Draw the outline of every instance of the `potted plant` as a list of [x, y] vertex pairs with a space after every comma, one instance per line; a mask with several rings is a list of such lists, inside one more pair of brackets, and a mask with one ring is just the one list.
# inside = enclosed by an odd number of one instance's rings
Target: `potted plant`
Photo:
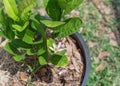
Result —
[[[42, 16], [38, 14], [34, 11], [32, 10], [36, 5], [36, 1], [34, 0], [23, 0], [18, 4], [17, 5], [15, 0], [3, 0], [4, 6], [5, 7], [0, 9], [0, 34], [3, 38], [7, 39], [7, 42], [3, 48], [11, 54], [12, 54], [15, 61], [24, 61], [33, 75], [33, 77], [36, 73], [39, 77], [40, 74], [40, 79], [43, 80], [41, 72], [45, 68], [49, 69], [56, 66], [56, 71], [61, 70], [58, 74], [60, 77], [61, 82], [63, 86], [65, 86], [67, 81], [64, 77], [67, 72], [66, 73], [64, 72], [70, 68], [63, 70], [64, 69], [69, 65], [68, 67], [70, 67], [70, 63], [73, 59], [69, 56], [69, 52], [67, 56], [66, 53], [66, 47], [69, 51], [69, 44], [67, 48], [66, 46], [67, 46], [66, 42], [64, 45], [63, 40], [67, 41], [67, 43], [71, 43], [75, 49], [72, 48], [72, 50], [76, 50], [78, 57], [82, 56], [78, 61], [82, 60], [83, 64], [81, 70], [83, 71], [80, 77], [81, 80], [77, 79], [77, 82], [79, 82], [79, 85], [84, 86], [86, 85], [87, 80], [89, 76], [90, 63], [89, 54], [86, 46], [83, 40], [80, 35], [76, 33], [80, 28], [82, 25], [82, 21], [80, 18], [76, 17], [69, 18], [64, 20], [64, 16], [69, 13], [75, 8], [79, 6], [82, 2], [82, 0], [68, 0], [70, 1], [64, 0], [44, 0], [44, 4], [46, 9], [47, 15], [48, 13], [49, 18], [46, 18], [46, 16]], [[76, 73], [80, 71], [78, 65], [75, 65], [80, 62], [74, 61], [73, 64], [76, 68], [74, 68], [69, 70]], [[26, 62], [25, 61], [25, 59], [29, 59], [31, 58], [34, 63], [34, 67]], [[69, 84], [74, 85], [78, 85], [75, 81], [75, 83], [68, 82]], [[78, 52], [80, 53], [82, 54], [78, 54]], [[46, 80], [46, 82], [50, 82], [48, 81]]]

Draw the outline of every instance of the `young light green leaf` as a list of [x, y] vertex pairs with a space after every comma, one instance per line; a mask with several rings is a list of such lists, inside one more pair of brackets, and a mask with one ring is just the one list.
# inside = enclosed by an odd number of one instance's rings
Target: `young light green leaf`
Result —
[[22, 30], [22, 26], [14, 24], [11, 26], [18, 31], [21, 32]]
[[82, 25], [82, 20], [78, 18], [72, 18], [66, 21], [67, 23], [63, 25], [56, 27], [56, 29], [54, 29], [55, 36], [57, 36], [59, 38], [65, 37], [73, 34], [79, 30]]
[[15, 0], [3, 0], [3, 1], [5, 8], [6, 11], [9, 17], [11, 17], [13, 20], [18, 21], [19, 21], [18, 13], [17, 6]]
[[41, 20], [41, 24], [42, 23], [48, 27], [52, 28], [65, 24], [65, 22], [56, 21], [46, 20]]
[[57, 0], [49, 0], [49, 1], [46, 7], [47, 14], [54, 20], [56, 21], [61, 19], [61, 15], [62, 13], [61, 9], [58, 4]]
[[63, 55], [65, 55], [66, 51], [66, 49], [64, 49], [64, 50], [56, 52], [56, 54]]
[[40, 55], [39, 60], [40, 65], [44, 65], [48, 63], [46, 60], [46, 58], [42, 56], [41, 57]]
[[18, 6], [19, 11], [22, 12], [24, 11], [22, 10], [29, 9], [23, 12], [27, 12], [31, 10], [30, 8], [36, 7], [35, 6], [36, 4], [36, 0], [22, 0]]
[[18, 24], [13, 24], [12, 27], [18, 31], [21, 32], [26, 29], [26, 28], [29, 24], [28, 20], [23, 26], [17, 25]]
[[17, 56], [13, 56], [14, 60], [16, 61], [20, 61], [25, 59], [25, 55], [15, 55]]
[[47, 45], [48, 47], [52, 47], [53, 45], [54, 43], [55, 45], [55, 40], [51, 39], [53, 38], [48, 38], [50, 39], [47, 39]]
[[44, 6], [46, 7], [49, 1], [50, 0], [44, 0]]
[[22, 0], [22, 1], [19, 6], [18, 6], [21, 17], [21, 18], [23, 21], [27, 21], [28, 20], [30, 16], [30, 12], [32, 9], [33, 8], [36, 6], [36, 1], [34, 0]]
[[64, 14], [66, 14], [70, 12], [77, 7], [84, 1], [82, 0], [58, 0], [58, 3], [61, 9], [64, 10]]
[[56, 65], [57, 66], [66, 66], [68, 63], [68, 59], [65, 55], [55, 54], [51, 57], [51, 59], [50, 60], [52, 64]]

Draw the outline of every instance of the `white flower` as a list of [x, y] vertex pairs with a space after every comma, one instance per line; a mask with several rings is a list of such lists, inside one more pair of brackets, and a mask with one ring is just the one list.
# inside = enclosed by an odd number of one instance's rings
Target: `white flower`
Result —
[[59, 41], [58, 45], [54, 44], [53, 45], [52, 47], [48, 47], [53, 51], [55, 52], [53, 53], [55, 53], [65, 50], [65, 47], [63, 47], [64, 45], [60, 42]]

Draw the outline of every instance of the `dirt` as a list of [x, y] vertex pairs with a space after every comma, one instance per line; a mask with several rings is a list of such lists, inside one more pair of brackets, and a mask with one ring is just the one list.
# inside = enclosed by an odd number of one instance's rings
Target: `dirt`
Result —
[[66, 38], [61, 40], [60, 39], [58, 44], [60, 47], [60, 45], [65, 47], [67, 51], [66, 54], [69, 60], [69, 64], [67, 66], [63, 67], [57, 67], [51, 64], [46, 65], [41, 68], [40, 69], [35, 75], [34, 77], [31, 77], [31, 73], [30, 75], [29, 70], [23, 63], [24, 62], [15, 62], [10, 54], [9, 54], [2, 48], [0, 48], [0, 81], [0, 85], [5, 86], [24, 86], [28, 85], [35, 86], [68, 86], [79, 86], [84, 69], [84, 65], [82, 59], [83, 58], [81, 54], [80, 49], [77, 49], [76, 44], [75, 46], [75, 41], [69, 37]]

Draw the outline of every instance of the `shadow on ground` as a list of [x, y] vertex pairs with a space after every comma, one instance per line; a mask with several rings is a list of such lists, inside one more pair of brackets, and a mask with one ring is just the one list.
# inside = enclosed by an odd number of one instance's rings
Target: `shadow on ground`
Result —
[[116, 33], [116, 38], [118, 42], [119, 46], [120, 44], [120, 0], [110, 0], [113, 6], [113, 8], [115, 15], [117, 28], [119, 33], [117, 35]]
[[[16, 62], [16, 61], [15, 62], [11, 55], [5, 51], [3, 48], [0, 48], [0, 70], [8, 71], [11, 75], [15, 75], [18, 71], [25, 71], [26, 70], [26, 66], [23, 65], [23, 63], [20, 62]], [[23, 66], [22, 65], [23, 65]]]

